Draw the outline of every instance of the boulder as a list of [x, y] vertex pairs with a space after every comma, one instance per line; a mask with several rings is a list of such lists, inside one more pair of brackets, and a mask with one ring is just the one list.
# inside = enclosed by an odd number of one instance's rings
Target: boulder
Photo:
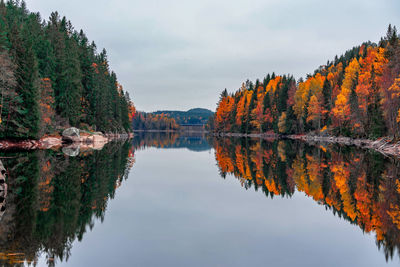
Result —
[[65, 136], [75, 136], [79, 137], [80, 135], [80, 130], [74, 127], [70, 127], [72, 128], [68, 128], [64, 130], [62, 135]]
[[67, 155], [67, 156], [74, 157], [78, 156], [80, 152], [80, 146], [71, 146], [67, 147], [63, 147], [62, 149], [63, 153]]
[[62, 134], [62, 138], [64, 141], [75, 142], [80, 142], [80, 130], [74, 127], [70, 127], [72, 128], [65, 129]]

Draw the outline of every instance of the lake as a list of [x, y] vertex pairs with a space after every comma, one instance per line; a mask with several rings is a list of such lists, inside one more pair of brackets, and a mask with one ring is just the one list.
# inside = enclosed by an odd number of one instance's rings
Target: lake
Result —
[[319, 144], [308, 144], [285, 140], [268, 140], [237, 138], [214, 138], [200, 135], [152, 134], [137, 134], [132, 141], [108, 143], [102, 150], [81, 150], [75, 158], [57, 150], [1, 153], [7, 183], [0, 183], [0, 264], [27, 264], [65, 266], [398, 266], [400, 241], [400, 162], [372, 151], [360, 150], [353, 147]]

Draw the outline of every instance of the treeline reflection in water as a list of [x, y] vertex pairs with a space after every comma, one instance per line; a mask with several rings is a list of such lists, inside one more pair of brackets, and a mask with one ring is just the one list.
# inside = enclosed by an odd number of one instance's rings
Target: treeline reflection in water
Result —
[[222, 178], [226, 178], [228, 174], [234, 175], [245, 189], [253, 189], [263, 192], [268, 198], [281, 197], [289, 198], [298, 193], [304, 194], [330, 210], [336, 215], [359, 227], [363, 232], [374, 234], [378, 248], [384, 252], [388, 261], [399, 254], [400, 244], [400, 161], [371, 151], [363, 151], [355, 148], [330, 145], [308, 145], [304, 143], [280, 140], [270, 141], [256, 139], [234, 138], [207, 138], [197, 134], [181, 136], [176, 133], [153, 133], [149, 134], [138, 134], [129, 142], [107, 144], [101, 151], [93, 150], [81, 151], [77, 157], [70, 157], [59, 151], [45, 151], [2, 153], [0, 168], [0, 265], [35, 264], [39, 258], [46, 258], [48, 266], [54, 265], [58, 262], [68, 260], [74, 240], [83, 240], [85, 233], [93, 228], [96, 220], [103, 221], [108, 201], [114, 197], [117, 189], [128, 176], [129, 171], [134, 163], [134, 151], [151, 147], [162, 148], [184, 148], [194, 151], [205, 151], [214, 148], [216, 160]]
[[166, 149], [171, 148], [185, 148], [192, 151], [206, 151], [212, 149], [206, 137], [205, 133], [199, 132], [186, 132], [182, 134], [178, 132], [138, 132], [133, 139], [133, 145], [137, 151], [137, 149], [145, 149], [149, 147], [153, 147]]
[[134, 151], [150, 147], [163, 148], [186, 148], [197, 151], [212, 149], [202, 135], [191, 135], [183, 137], [176, 133], [153, 133], [151, 134], [136, 134], [135, 138], [125, 143], [116, 142], [108, 144], [101, 150], [81, 150], [76, 157], [72, 157], [63, 150], [49, 150], [45, 151], [0, 153], [0, 265], [15, 265], [36, 264], [39, 258], [45, 257], [49, 266], [53, 266], [58, 262], [68, 260], [73, 242], [77, 240], [81, 241], [85, 233], [93, 228], [96, 218], [103, 222], [108, 200], [114, 198], [117, 189], [128, 176], [129, 171], [134, 163]]
[[400, 242], [400, 162], [371, 151], [364, 151], [350, 147], [343, 147], [331, 145], [322, 145], [310, 146], [303, 143], [288, 141], [270, 141], [243, 139], [213, 139], [213, 144], [221, 176], [225, 178], [227, 174], [233, 174], [245, 189], [253, 188], [257, 191], [261, 191], [268, 197], [290, 197], [299, 192], [303, 193], [330, 210], [336, 215], [361, 228], [363, 232], [375, 234], [377, 247], [383, 250], [387, 260], [392, 259], [395, 254], [399, 254]]
[[45, 151], [5, 153], [0, 155], [5, 169], [6, 182], [8, 186], [5, 202], [7, 208], [1, 213], [0, 230], [0, 265], [12, 265], [35, 264], [39, 257], [45, 255], [48, 265], [55, 265], [57, 261], [64, 261], [68, 259], [74, 240], [82, 240], [86, 231], [93, 228], [96, 219], [103, 221], [108, 200], [114, 197], [116, 190], [127, 177], [128, 173], [134, 162], [132, 145], [128, 143], [109, 143], [100, 151], [93, 150], [83, 151], [76, 157], [70, 157], [59, 151], [49, 150]]

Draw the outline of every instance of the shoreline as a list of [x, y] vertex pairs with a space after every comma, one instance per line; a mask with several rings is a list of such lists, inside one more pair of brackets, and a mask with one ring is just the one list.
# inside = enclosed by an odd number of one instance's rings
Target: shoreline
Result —
[[400, 142], [393, 142], [392, 138], [386, 137], [381, 137], [376, 140], [366, 139], [356, 139], [348, 137], [324, 136], [302, 134], [304, 135], [299, 134], [295, 135], [284, 135], [264, 133], [254, 133], [250, 134], [234, 133], [214, 133], [213, 136], [228, 137], [239, 137], [260, 138], [268, 140], [284, 139], [297, 140], [309, 143], [324, 143], [344, 145], [351, 146], [355, 146], [362, 149], [370, 149], [381, 153], [386, 156], [394, 156], [400, 158]]
[[83, 134], [79, 136], [72, 138], [67, 138], [64, 136], [45, 136], [37, 140], [0, 140], [0, 151], [23, 150], [43, 150], [55, 148], [73, 147], [88, 148], [98, 150], [103, 148], [105, 144], [115, 140], [124, 140], [129, 139], [133, 137], [133, 133], [127, 134], [102, 134], [96, 133], [94, 134]]

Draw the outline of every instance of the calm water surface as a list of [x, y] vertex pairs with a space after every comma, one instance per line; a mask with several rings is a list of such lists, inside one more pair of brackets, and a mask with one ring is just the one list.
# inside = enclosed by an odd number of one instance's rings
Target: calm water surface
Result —
[[299, 143], [237, 139], [208, 140], [198, 137], [183, 137], [156, 134], [136, 137], [131, 143], [107, 145], [102, 151], [81, 151], [78, 157], [69, 157], [58, 151], [2, 154], [12, 158], [2, 160], [7, 172], [7, 194], [5, 201], [6, 209], [2, 215], [0, 230], [1, 259], [4, 264], [25, 262], [39, 265], [74, 266], [398, 266], [400, 262], [397, 251], [400, 243], [400, 201], [399, 162], [376, 154], [345, 147], [323, 146], [308, 146]]

